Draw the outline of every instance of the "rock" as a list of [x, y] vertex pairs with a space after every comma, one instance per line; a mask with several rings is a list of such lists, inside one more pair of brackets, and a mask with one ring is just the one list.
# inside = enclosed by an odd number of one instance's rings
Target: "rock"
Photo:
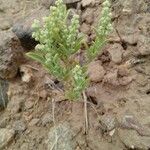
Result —
[[44, 9], [39, 9], [34, 11], [33, 12], [33, 13], [27, 16], [23, 19], [18, 20], [14, 25], [12, 29], [12, 30], [17, 36], [20, 40], [21, 41], [21, 45], [26, 49], [24, 50], [30, 50], [34, 49], [34, 47], [39, 43], [33, 39], [32, 36], [33, 30], [31, 26], [32, 26], [34, 19], [36, 19], [40, 21], [42, 26], [43, 22], [43, 17], [47, 16], [49, 13], [49, 11]]
[[[139, 74], [138, 76], [137, 74], [136, 81], [138, 85], [138, 86], [143, 87], [145, 87], [149, 82], [148, 83], [148, 78], [143, 75]], [[140, 68], [136, 68], [136, 70], [138, 69]]]
[[128, 76], [130, 77], [126, 77], [118, 78], [119, 84], [120, 85], [125, 86], [131, 83], [135, 78], [134, 76]]
[[142, 35], [139, 36], [139, 37], [137, 46], [138, 50], [139, 51], [141, 55], [150, 55], [150, 38], [146, 36]]
[[[123, 145], [121, 148], [120, 145], [117, 144], [112, 142], [108, 142], [108, 138], [107, 140], [103, 138], [105, 137], [103, 136], [96, 131], [91, 130], [93, 131], [90, 132], [89, 130], [89, 133], [86, 138], [87, 141], [89, 146], [89, 149], [88, 150], [120, 150], [124, 150]], [[87, 148], [83, 148], [83, 150], [87, 150], [88, 149]], [[86, 142], [86, 141], [84, 142], [85, 144]]]
[[143, 119], [143, 124], [148, 125], [146, 126], [150, 127], [150, 116], [147, 116], [147, 117]]
[[8, 101], [7, 90], [8, 92], [8, 82], [0, 79], [0, 107], [2, 108], [6, 108]]
[[133, 130], [129, 130], [125, 129], [124, 130], [120, 129], [118, 130], [119, 136], [121, 140], [128, 149], [132, 149], [143, 150], [149, 150], [150, 148], [150, 137], [140, 136], [139, 136], [137, 132]]
[[61, 150], [74, 150], [76, 145], [74, 140], [73, 139], [73, 134], [68, 123], [61, 123], [63, 124], [59, 124], [59, 125], [52, 128], [51, 129], [48, 135], [48, 140], [46, 141], [48, 148], [48, 150], [54, 149]]
[[108, 132], [114, 129], [118, 126], [117, 122], [117, 118], [116, 120], [115, 116], [108, 114], [107, 115], [101, 116], [99, 121], [101, 126], [102, 131], [104, 132]]
[[40, 119], [36, 118], [35, 118], [31, 120], [29, 124], [29, 126], [33, 126], [37, 125]]
[[120, 123], [122, 128], [132, 129], [136, 131], [138, 131], [136, 132], [140, 134], [138, 135], [145, 136], [150, 136], [150, 129], [147, 127], [141, 124], [138, 120], [139, 119], [136, 119], [133, 115], [129, 114], [125, 114], [122, 119], [121, 123]]
[[[56, 0], [42, 0], [42, 2], [41, 2], [43, 6], [45, 6], [48, 10], [50, 7], [50, 6], [54, 5]], [[67, 6], [71, 6], [71, 7], [75, 5], [73, 4], [75, 4], [81, 1], [82, 0], [63, 0], [64, 2]]]
[[[114, 69], [112, 70], [105, 75], [103, 81], [103, 83], [107, 83], [116, 87], [122, 85], [120, 86], [125, 86], [129, 84], [134, 80], [134, 76], [126, 76], [128, 72], [125, 72], [128, 70], [124, 70], [124, 72], [120, 70], [116, 69]], [[120, 71], [122, 72], [119, 72]]]
[[118, 76], [122, 77], [130, 75], [129, 74], [129, 70], [127, 66], [125, 65], [121, 65], [119, 66], [118, 67]]
[[20, 148], [20, 150], [28, 150], [29, 148], [29, 143], [23, 143]]
[[[10, 1], [11, 0], [4, 1], [6, 0], [1, 0], [0, 11], [6, 13], [6, 17], [9, 16], [10, 13], [12, 17], [13, 14], [14, 14], [18, 13], [22, 8], [20, 4], [21, 3], [16, 0]], [[14, 18], [14, 17], [11, 18], [15, 19]]]
[[41, 3], [42, 5], [48, 9], [51, 8], [49, 7], [55, 4], [55, 0], [42, 0]]
[[3, 117], [0, 121], [0, 128], [5, 128], [9, 122], [10, 118], [8, 117]]
[[85, 23], [83, 23], [80, 28], [80, 31], [85, 34], [88, 35], [92, 34], [91, 33], [91, 26]]
[[47, 126], [45, 125], [49, 124], [53, 123], [53, 119], [51, 114], [49, 113], [45, 113], [47, 114], [43, 115], [41, 121], [43, 126]]
[[119, 44], [115, 44], [109, 49], [108, 50], [109, 54], [110, 53], [112, 61], [117, 64], [121, 63], [122, 60], [123, 50], [122, 46]]
[[105, 74], [105, 70], [104, 69], [99, 61], [93, 61], [95, 62], [91, 62], [88, 67], [88, 72], [90, 81], [97, 82], [103, 81], [102, 80]]
[[77, 3], [78, 2], [82, 0], [64, 0], [64, 3], [67, 4]]
[[22, 116], [22, 114], [21, 113], [17, 113], [15, 114], [10, 118], [13, 120], [20, 120]]
[[23, 82], [27, 83], [31, 82], [31, 81], [33, 77], [33, 73], [31, 68], [26, 66], [27, 65], [21, 65], [20, 68], [21, 78]]
[[11, 129], [9, 129], [1, 128], [0, 131], [0, 150], [1, 150], [6, 146], [13, 140], [15, 133], [15, 131]]
[[0, 21], [1, 22], [0, 26], [0, 30], [6, 30], [10, 29], [11, 25], [12, 25], [12, 21], [9, 17], [9, 19], [4, 18], [6, 19], [1, 18]]
[[[144, 30], [148, 33], [150, 31], [149, 28], [149, 21], [150, 15], [149, 13], [145, 13], [143, 12], [147, 12], [149, 5], [147, 0], [147, 2], [142, 0], [133, 0], [127, 1], [129, 0], [121, 1], [123, 0], [119, 0], [117, 1], [113, 1], [113, 15], [115, 12], [115, 17], [113, 18], [117, 18], [117, 16], [121, 16], [116, 23], [117, 23], [117, 29], [119, 32], [121, 38], [129, 45], [136, 45], [138, 41], [139, 37], [141, 34], [141, 30], [146, 29], [148, 30]], [[148, 35], [147, 38], [149, 37]]]
[[118, 77], [118, 73], [117, 72], [119, 71], [116, 70], [114, 70], [110, 72], [104, 76], [103, 83], [107, 83], [114, 86], [118, 86], [119, 84]]
[[121, 78], [118, 78], [119, 84], [120, 85], [125, 86], [129, 84], [133, 81], [135, 77], [131, 76], [126, 76], [128, 77], [125, 76]]
[[16, 113], [20, 112], [22, 105], [22, 101], [14, 97], [12, 98], [11, 99], [8, 104], [7, 107], [7, 111], [8, 111], [12, 114], [16, 114]]
[[12, 127], [16, 133], [20, 133], [26, 130], [26, 126], [24, 122], [20, 120], [14, 122]]
[[140, 0], [133, 0], [127, 1], [129, 0], [121, 1], [123, 0], [119, 1], [122, 2], [123, 8], [122, 12], [125, 14], [129, 14], [140, 13], [146, 12], [148, 8], [148, 5], [146, 1]]
[[17, 37], [10, 31], [4, 31], [0, 32], [0, 77], [3, 79], [7, 79], [14, 78], [16, 75], [18, 71], [19, 64], [23, 61], [22, 50], [20, 43]]
[[25, 110], [29, 110], [30, 109], [34, 106], [34, 102], [30, 100], [27, 100], [25, 103]]
[[90, 5], [94, 5], [95, 4], [95, 0], [82, 0], [82, 2], [81, 2], [83, 7], [86, 7]]
[[92, 8], [88, 8], [83, 12], [82, 17], [82, 22], [85, 22], [87, 24], [92, 24], [94, 21], [94, 10]]

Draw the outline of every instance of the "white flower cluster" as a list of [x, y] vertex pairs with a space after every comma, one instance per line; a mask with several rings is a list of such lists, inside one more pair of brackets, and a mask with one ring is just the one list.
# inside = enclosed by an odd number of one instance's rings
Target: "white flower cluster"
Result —
[[111, 17], [112, 16], [110, 7], [111, 5], [110, 0], [106, 0], [103, 2], [103, 6], [102, 4], [103, 8], [101, 13], [101, 17], [99, 21], [98, 28], [97, 32], [101, 35], [107, 35], [111, 32], [109, 31], [112, 31], [113, 27], [112, 28]]
[[86, 87], [87, 86], [86, 73], [84, 72], [82, 67], [78, 65], [76, 65], [74, 69], [73, 68], [72, 72], [74, 83], [74, 90], [73, 88], [74, 92], [76, 98], [77, 96], [79, 98], [81, 94], [81, 90], [82, 92]]
[[99, 51], [106, 42], [106, 39], [108, 35], [112, 30], [111, 17], [111, 10], [110, 8], [111, 4], [109, 0], [105, 0], [103, 4], [103, 8], [101, 13], [101, 17], [98, 24], [96, 31], [96, 38], [94, 42], [93, 42], [91, 46], [88, 50], [88, 56], [90, 61], [96, 57], [98, 55]]
[[78, 38], [79, 32], [78, 30], [79, 26], [79, 16], [75, 14], [71, 20], [70, 24], [67, 24], [67, 21], [69, 12], [66, 7], [62, 0], [57, 0], [55, 4], [55, 6], [51, 6], [50, 9], [50, 14], [49, 16], [44, 18], [44, 25], [42, 29], [40, 26], [40, 22], [36, 20], [34, 22], [32, 26], [34, 30], [33, 36], [35, 39], [36, 40], [40, 42], [40, 43], [36, 48], [36, 49], [49, 52], [52, 53], [59, 53], [60, 58], [62, 56], [65, 58], [63, 59], [67, 59], [68, 56], [78, 51], [81, 44], [82, 38]]
[[69, 47], [71, 45], [69, 44], [75, 45], [75, 41], [77, 37], [79, 25], [79, 16], [78, 15], [74, 15], [74, 17], [72, 18], [70, 26], [68, 28], [68, 34], [69, 36], [67, 38], [67, 43]]

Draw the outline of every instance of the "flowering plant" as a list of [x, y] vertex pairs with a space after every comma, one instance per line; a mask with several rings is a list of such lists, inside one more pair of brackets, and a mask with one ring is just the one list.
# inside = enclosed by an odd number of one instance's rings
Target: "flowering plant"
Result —
[[[66, 92], [69, 99], [76, 99], [80, 98], [82, 92], [87, 86], [88, 82], [86, 72], [86, 67], [83, 63], [83, 66], [80, 65], [80, 62], [72, 61], [71, 56], [77, 53], [80, 49], [82, 43], [84, 43], [83, 39], [83, 35], [78, 31], [79, 25], [79, 15], [74, 15], [69, 24], [68, 19], [69, 12], [66, 7], [62, 0], [57, 0], [54, 6], [50, 6], [50, 15], [44, 18], [44, 24], [41, 28], [39, 21], [35, 20], [32, 27], [34, 28], [33, 36], [40, 44], [37, 45], [34, 52], [27, 53], [27, 57], [28, 56], [37, 61], [41, 63], [49, 72], [51, 74], [57, 78], [64, 83], [64, 87]], [[103, 44], [106, 42], [106, 38], [111, 29], [111, 20], [110, 15], [111, 17], [109, 6], [110, 8], [110, 4], [109, 0], [106, 0], [103, 4], [102, 16], [99, 22], [96, 32], [96, 38], [91, 47], [87, 49], [89, 62], [90, 61], [95, 58]]]
[[99, 20], [97, 27], [97, 29], [95, 29], [96, 34], [96, 38], [93, 42], [90, 48], [88, 50], [87, 48], [88, 53], [88, 57], [90, 61], [91, 60], [96, 57], [99, 52], [100, 48], [102, 48], [106, 43], [108, 34], [110, 33], [112, 29], [111, 18], [111, 12], [110, 8], [111, 4], [109, 0], [105, 0], [102, 5], [103, 7], [101, 14], [101, 18]]

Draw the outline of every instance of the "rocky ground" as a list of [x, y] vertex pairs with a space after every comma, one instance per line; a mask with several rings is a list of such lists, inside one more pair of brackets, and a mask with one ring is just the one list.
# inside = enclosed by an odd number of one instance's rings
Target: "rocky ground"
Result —
[[[78, 102], [66, 101], [63, 96], [62, 92], [55, 87], [61, 85], [42, 68], [41, 65], [25, 57], [25, 53], [33, 49], [37, 43], [31, 38], [32, 33], [31, 24], [35, 18], [40, 20], [49, 13], [49, 6], [53, 4], [54, 0], [0, 0], [0, 79], [0, 104], [1, 108], [0, 115], [0, 150], [78, 150], [128, 150], [132, 149], [139, 150], [150, 150], [150, 0], [112, 0], [112, 18], [114, 29], [113, 33], [108, 37], [108, 43], [103, 49], [95, 61], [90, 64], [88, 69], [91, 82], [90, 86], [87, 90], [88, 100], [88, 114], [89, 128], [87, 136], [84, 131], [85, 123], [84, 109], [82, 100]], [[89, 43], [94, 39], [94, 34], [91, 26], [95, 26], [100, 13], [102, 0], [64, 0], [68, 9], [71, 9], [72, 13], [78, 13], [81, 17], [81, 24], [80, 31], [87, 35], [86, 41]]]

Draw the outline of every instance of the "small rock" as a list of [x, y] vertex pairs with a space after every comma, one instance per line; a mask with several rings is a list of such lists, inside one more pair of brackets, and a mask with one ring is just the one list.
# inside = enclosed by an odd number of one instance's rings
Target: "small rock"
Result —
[[22, 115], [21, 113], [17, 113], [13, 115], [11, 119], [14, 120], [21, 120], [19, 119], [23, 116]]
[[138, 50], [139, 51], [141, 55], [150, 55], [150, 38], [146, 36], [142, 35], [139, 36], [139, 37], [137, 46]]
[[90, 35], [91, 31], [91, 26], [85, 23], [83, 23], [80, 28], [80, 31], [85, 34]]
[[26, 66], [27, 65], [21, 65], [20, 67], [20, 71], [22, 76], [21, 77], [22, 81], [28, 83], [32, 80], [33, 74], [32, 69], [31, 68]]
[[5, 19], [7, 18], [3, 19], [0, 19], [1, 24], [0, 25], [0, 29], [2, 30], [6, 30], [10, 29], [10, 28], [12, 24], [12, 20], [10, 19]]
[[117, 119], [112, 115], [105, 115], [101, 117], [99, 121], [100, 121], [101, 128], [104, 132], [108, 132], [112, 130], [117, 127]]
[[122, 60], [123, 50], [122, 46], [119, 44], [115, 44], [109, 49], [108, 50], [109, 54], [110, 53], [112, 61], [117, 64], [121, 63]]
[[105, 74], [105, 70], [104, 69], [101, 65], [99, 61], [95, 61], [95, 62], [90, 63], [88, 67], [88, 72], [90, 81], [97, 82], [103, 81], [102, 80]]
[[23, 61], [22, 50], [20, 43], [17, 37], [10, 31], [4, 31], [0, 32], [0, 77], [3, 79], [7, 79], [14, 78], [16, 75], [18, 71], [19, 64]]
[[26, 150], [30, 149], [29, 146], [29, 144], [27, 143], [23, 143], [20, 148], [20, 150]]
[[36, 10], [31, 14], [25, 17], [25, 19], [21, 19], [16, 22], [13, 27], [12, 30], [17, 36], [20, 40], [21, 41], [21, 45], [26, 49], [24, 50], [30, 50], [34, 49], [34, 48], [38, 43], [39, 42], [35, 41], [36, 40], [32, 38], [32, 36], [33, 30], [31, 26], [32, 26], [34, 19], [36, 19], [40, 21], [42, 26], [43, 22], [43, 17], [47, 16], [49, 13], [49, 11], [44, 9], [40, 9]]
[[71, 4], [76, 3], [82, 1], [80, 0], [63, 0], [65, 4]]
[[31, 120], [29, 124], [29, 126], [33, 126], [37, 125], [40, 119], [36, 118], [35, 118]]
[[127, 77], [125, 76], [121, 78], [118, 78], [119, 85], [125, 86], [129, 84], [133, 81], [135, 77], [131, 76]]
[[[123, 146], [121, 149], [119, 145], [115, 144], [111, 143], [113, 142], [108, 142], [108, 138], [106, 141], [106, 136], [104, 140], [103, 136], [100, 136], [102, 135], [97, 133], [99, 132], [94, 131], [96, 132], [91, 131], [91, 133], [89, 130], [90, 134], [88, 136], [87, 134], [87, 142], [88, 140], [89, 149], [83, 148], [83, 150], [123, 150]], [[86, 141], [84, 142], [85, 144], [86, 142]]]
[[128, 149], [132, 149], [145, 150], [149, 150], [150, 148], [150, 137], [140, 136], [138, 135], [136, 131], [132, 130], [123, 129], [125, 130], [119, 129], [118, 134], [119, 132], [119, 136], [121, 140]]
[[[59, 125], [54, 127], [53, 129], [52, 127], [48, 135], [48, 140], [46, 141], [48, 148], [48, 150], [51, 150], [53, 147], [53, 149], [62, 150], [74, 150], [76, 146], [76, 144], [74, 140], [72, 140], [73, 136], [73, 134], [68, 123], [62, 123], [64, 124], [59, 124]], [[55, 142], [55, 141], [57, 141], [56, 145]]]
[[25, 110], [31, 109], [34, 105], [34, 102], [30, 100], [27, 100], [25, 103]]
[[86, 6], [92, 5], [92, 7], [95, 3], [95, 0], [82, 0], [82, 6], [84, 7], [88, 7]]
[[122, 125], [120, 126], [124, 128], [136, 130], [139, 134], [139, 135], [144, 136], [150, 136], [150, 129], [147, 127], [141, 124], [138, 120], [139, 119], [136, 119], [133, 115], [129, 114], [127, 114], [123, 116], [122, 121], [120, 124]]
[[22, 101], [21, 101], [17, 99], [14, 98], [16, 97], [12, 98], [9, 102], [7, 106], [7, 110], [12, 114], [14, 114], [18, 113], [21, 109]]
[[[45, 6], [48, 10], [50, 6], [54, 5], [56, 0], [42, 0], [42, 2], [41, 2], [43, 6]], [[74, 4], [79, 2], [80, 1], [82, 0], [63, 0], [66, 5], [72, 7], [74, 6]]]
[[5, 128], [7, 125], [10, 119], [9, 117], [3, 117], [0, 121], [0, 128]]
[[43, 99], [46, 99], [48, 95], [47, 91], [44, 89], [42, 89], [39, 93], [39, 97]]
[[55, 0], [41, 0], [41, 4], [48, 9], [51, 8], [49, 7], [55, 4]]
[[[125, 86], [131, 83], [135, 78], [134, 76], [120, 76], [119, 73], [124, 73], [126, 72], [118, 72], [118, 70], [114, 70], [116, 69], [113, 70], [104, 76], [103, 83], [107, 83], [111, 85], [116, 86], [116, 87], [120, 85]], [[123, 75], [125, 74], [121, 74]]]
[[1, 128], [0, 131], [0, 150], [2, 150], [6, 145], [7, 147], [7, 143], [8, 145], [10, 141], [11, 142], [13, 140], [15, 133], [15, 131], [11, 129], [9, 129]]
[[89, 8], [88, 7], [84, 13], [83, 11], [82, 18], [82, 22], [84, 22], [88, 24], [92, 24], [94, 21], [94, 13], [93, 9]]
[[127, 66], [126, 68], [126, 65], [122, 65], [118, 66], [118, 75], [122, 77], [127, 76], [129, 74], [129, 70]]
[[14, 131], [18, 133], [22, 132], [26, 130], [26, 126], [24, 122], [20, 120], [14, 122], [12, 128], [13, 126]]
[[30, 111], [25, 111], [27, 112], [23, 112], [22, 117], [26, 122], [30, 122], [33, 117], [33, 116]]
[[53, 123], [53, 119], [50, 113], [46, 113], [42, 118], [41, 121], [43, 126], [47, 126], [45, 125], [49, 124]]
[[103, 83], [107, 83], [114, 86], [118, 86], [119, 85], [118, 76], [117, 70], [112, 70], [114, 71], [110, 72], [104, 76]]
[[148, 77], [145, 77], [145, 75], [138, 74], [140, 75], [137, 75], [136, 81], [138, 85], [138, 86], [143, 87], [145, 87], [149, 82], [148, 81]]
[[146, 126], [150, 127], [150, 116], [146, 116], [148, 117], [144, 118], [142, 122], [144, 123], [142, 124], [148, 125]]

